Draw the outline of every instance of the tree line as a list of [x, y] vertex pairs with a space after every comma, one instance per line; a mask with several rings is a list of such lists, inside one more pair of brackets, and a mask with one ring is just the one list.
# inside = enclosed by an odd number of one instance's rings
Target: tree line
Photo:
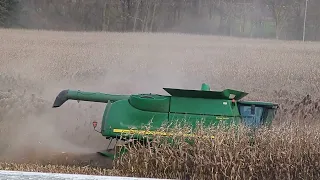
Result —
[[15, 12], [16, 14], [16, 9], [18, 2], [17, 0], [0, 0], [0, 26], [10, 26], [12, 21], [14, 21], [13, 17], [15, 17], [14, 14]]
[[305, 40], [317, 41], [320, 37], [320, 11], [318, 11], [320, 4], [320, 0], [61, 0], [57, 1], [53, 0], [0, 0], [0, 25], [8, 27], [36, 28], [58, 30], [76, 30], [99, 31], [136, 32], [178, 32], [221, 35], [246, 37], [269, 38], [292, 40], [302, 40], [305, 33]]

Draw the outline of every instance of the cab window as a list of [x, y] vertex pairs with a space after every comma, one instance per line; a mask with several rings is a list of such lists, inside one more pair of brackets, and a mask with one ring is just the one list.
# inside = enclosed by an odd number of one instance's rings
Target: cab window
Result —
[[259, 125], [263, 124], [262, 120], [262, 116], [264, 111], [264, 108], [262, 107], [258, 107], [246, 105], [239, 105], [240, 115], [241, 115], [243, 119], [243, 123], [247, 126], [255, 128], [261, 126]]

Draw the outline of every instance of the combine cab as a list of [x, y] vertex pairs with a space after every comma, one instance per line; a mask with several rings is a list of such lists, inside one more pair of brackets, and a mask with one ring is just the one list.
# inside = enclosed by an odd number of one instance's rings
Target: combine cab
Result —
[[[193, 90], [166, 88], [163, 89], [171, 96], [155, 94], [114, 95], [95, 92], [88, 92], [68, 90], [61, 91], [54, 101], [53, 108], [59, 107], [68, 100], [72, 100], [98, 102], [107, 103], [102, 119], [100, 133], [107, 138], [122, 140], [130, 137], [139, 138], [142, 133], [146, 135], [156, 134], [167, 135], [157, 130], [166, 122], [171, 122], [183, 119], [195, 127], [197, 122], [201, 121], [206, 125], [214, 125], [222, 122], [225, 124], [238, 124], [243, 123], [248, 126], [254, 128], [258, 128], [265, 125], [269, 126], [274, 118], [278, 105], [273, 103], [267, 102], [240, 101], [249, 93], [230, 89], [220, 91], [210, 91], [210, 87], [204, 83], [200, 90]], [[152, 127], [147, 131], [141, 129], [142, 125], [146, 125], [152, 120]], [[99, 153], [106, 156], [114, 157], [113, 153], [106, 151]], [[97, 122], [93, 122], [94, 129], [97, 125]]]

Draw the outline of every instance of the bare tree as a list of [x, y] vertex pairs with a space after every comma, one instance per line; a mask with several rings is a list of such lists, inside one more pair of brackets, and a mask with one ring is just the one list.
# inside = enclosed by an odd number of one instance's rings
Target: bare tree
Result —
[[293, 7], [296, 2], [295, 0], [263, 0], [263, 4], [264, 2], [268, 7], [272, 13], [273, 17], [275, 21], [276, 27], [276, 39], [280, 39], [279, 38], [283, 29], [287, 24], [289, 18], [293, 10]]
[[103, 6], [104, 8], [102, 18], [102, 29], [103, 31], [107, 31], [109, 30], [110, 18], [111, 11], [110, 11], [111, 9], [109, 3], [111, 3], [107, 0], [104, 1], [104, 6]]
[[293, 38], [299, 40], [303, 39], [303, 22], [304, 20], [305, 0], [292, 0], [296, 2], [292, 5], [291, 21], [289, 19], [289, 22], [291, 22], [291, 26], [287, 27], [291, 29], [293, 30], [291, 30], [293, 34]]
[[320, 5], [320, 1], [318, 0], [309, 0], [309, 2], [307, 14], [307, 22], [306, 27], [308, 34], [305, 35], [308, 37], [308, 35], [310, 40], [318, 41], [320, 38], [320, 13], [319, 9]]
[[16, 11], [17, 9], [18, 1], [14, 0], [0, 0], [0, 26], [4, 26], [8, 25], [8, 22], [10, 25], [9, 19], [12, 19], [14, 17], [14, 13], [18, 11]]
[[[19, 0], [19, 4], [24, 7], [28, 12], [21, 15], [22, 19], [19, 23], [27, 28], [40, 28], [60, 30], [92, 30], [115, 31], [176, 31], [193, 33], [198, 32], [200, 27], [202, 32], [220, 35], [224, 34], [232, 36], [253, 36], [253, 27], [260, 33], [253, 37], [270, 37], [271, 35], [266, 33], [263, 23], [270, 20], [274, 22], [276, 26], [276, 38], [278, 39], [284, 35], [286, 39], [301, 39], [302, 35], [303, 21], [305, 4], [305, 0], [84, 0], [64, 0], [60, 1], [44, 0], [40, 1], [28, 0]], [[320, 6], [320, 0], [309, 0], [309, 5], [306, 24], [307, 38], [311, 40], [319, 40], [320, 31], [320, 14], [318, 10]], [[9, 16], [7, 7], [8, 3], [13, 2], [18, 0], [0, 0], [0, 23], [8, 22]], [[250, 34], [245, 33], [249, 20], [251, 28]]]
[[139, 11], [141, 0], [137, 0], [135, 4], [136, 8], [135, 6], [135, 13], [133, 19], [134, 17], [133, 30], [133, 31], [137, 31], [136, 30], [137, 19], [139, 19]]
[[155, 21], [156, 15], [156, 11], [159, 5], [159, 0], [154, 0], [153, 9], [151, 20], [149, 31], [153, 31], [153, 26]]

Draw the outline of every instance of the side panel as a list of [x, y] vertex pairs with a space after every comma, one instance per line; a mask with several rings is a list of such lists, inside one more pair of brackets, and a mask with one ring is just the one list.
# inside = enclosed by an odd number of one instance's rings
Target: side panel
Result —
[[183, 114], [170, 113], [169, 116], [169, 121], [173, 123], [177, 122], [178, 121], [184, 121], [189, 125], [191, 125], [194, 129], [198, 123], [200, 123], [204, 126], [211, 126], [224, 125], [239, 124], [241, 121], [240, 117], [236, 117], [220, 116], [215, 116], [201, 115]]
[[172, 97], [171, 100], [169, 118], [170, 122], [175, 122], [180, 120], [184, 120], [190, 125], [194, 127], [200, 122], [205, 126], [209, 126], [213, 125], [214, 126], [223, 124], [227, 125], [234, 124], [240, 124], [241, 120], [238, 108], [235, 103], [233, 105], [231, 100], [208, 99], [196, 98]]
[[170, 113], [186, 113], [191, 114], [208, 115], [233, 116], [237, 116], [240, 114], [237, 110], [237, 106], [233, 106], [231, 101], [229, 100], [222, 100], [214, 99], [216, 100], [210, 99], [194, 98], [172, 97], [171, 96]]
[[152, 125], [153, 129], [158, 128], [162, 125], [163, 121], [167, 120], [168, 118], [168, 113], [150, 112], [136, 109], [129, 104], [128, 100], [120, 100], [122, 101], [117, 101], [112, 104], [109, 111], [107, 111], [107, 106], [103, 117], [102, 124], [103, 129], [101, 129], [103, 137], [104, 136], [114, 137], [118, 134], [112, 131], [115, 129], [126, 129], [124, 130], [133, 129], [141, 129], [141, 126], [147, 126], [150, 121], [152, 121]]
[[129, 99], [130, 104], [135, 108], [138, 109], [145, 111], [164, 112], [169, 112], [170, 101], [170, 97], [166, 96], [159, 95], [155, 94], [142, 94], [138, 95], [132, 95]]

